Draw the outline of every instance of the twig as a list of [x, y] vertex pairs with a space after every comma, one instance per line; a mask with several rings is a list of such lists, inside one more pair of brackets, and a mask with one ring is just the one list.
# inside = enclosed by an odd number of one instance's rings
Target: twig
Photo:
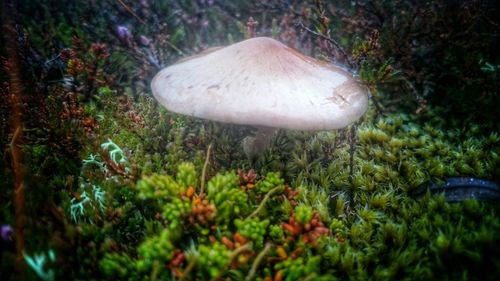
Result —
[[15, 29], [15, 23], [13, 19], [16, 18], [17, 13], [15, 3], [17, 1], [4, 1], [2, 9], [2, 15], [5, 20], [2, 26], [4, 31], [5, 46], [8, 56], [6, 62], [9, 68], [8, 74], [11, 113], [11, 128], [13, 135], [10, 145], [12, 171], [13, 177], [13, 201], [15, 221], [15, 248], [16, 254], [15, 267], [15, 271], [16, 280], [25, 280], [25, 266], [23, 253], [25, 245], [25, 237], [24, 233], [25, 225], [25, 190], [23, 174], [23, 151], [21, 147], [23, 136], [23, 121], [22, 116], [24, 112], [23, 99], [23, 90], [22, 69], [18, 39], [18, 35]]
[[179, 281], [186, 280], [187, 277], [192, 270], [195, 266], [198, 260], [197, 257], [193, 257], [193, 258], [189, 263], [185, 270], [183, 272], [179, 279]]
[[234, 259], [237, 256], [241, 253], [245, 251], [251, 250], [251, 244], [247, 243], [237, 248], [230, 253], [230, 260]]
[[185, 53], [169, 41], [168, 40], [166, 41], [167, 45], [168, 45], [173, 49], [178, 52], [179, 55], [183, 55]]
[[332, 38], [319, 33], [314, 31], [307, 27], [299, 20], [295, 25], [313, 35], [321, 38], [333, 44], [336, 49], [341, 52], [344, 57], [345, 57], [349, 67], [354, 68], [355, 64], [353, 63], [348, 55], [338, 42], [333, 39]]
[[377, 116], [380, 115], [384, 116], [384, 113], [380, 104], [377, 97], [374, 95], [370, 95], [372, 101], [374, 105], [376, 110]]
[[267, 201], [271, 196], [272, 195], [281, 188], [282, 188], [282, 186], [278, 186], [272, 189], [267, 193], [262, 201], [256, 210], [251, 214], [247, 217], [247, 219], [251, 218], [257, 215], [264, 207]]
[[260, 263], [267, 253], [271, 248], [272, 244], [271, 243], [267, 243], [265, 247], [258, 255], [255, 259], [249, 272], [248, 273], [247, 278], [246, 276], [245, 281], [249, 281], [254, 279], [253, 278], [255, 274]]
[[356, 132], [356, 128], [357, 128], [356, 124], [352, 124], [350, 129], [349, 140], [350, 144], [349, 151], [350, 158], [349, 161], [349, 174], [348, 178], [351, 185], [352, 186], [353, 185], [354, 161], [354, 157], [356, 140], [355, 136]]
[[202, 196], [204, 192], [205, 181], [206, 176], [206, 172], [209, 162], [209, 160], [212, 148], [212, 144], [210, 144], [207, 149], [206, 157], [204, 165], [202, 171], [201, 181], [200, 188], [199, 196]]
[[161, 266], [158, 260], [155, 260], [153, 263], [152, 269], [150, 277], [150, 280], [153, 281], [157, 280], [157, 278], [159, 271], [161, 268]]
[[354, 172], [354, 157], [355, 151], [356, 137], [356, 133], [357, 125], [353, 124], [350, 129], [349, 140], [350, 145], [349, 152], [350, 156], [349, 163], [349, 173], [348, 178], [350, 187], [348, 193], [349, 198], [348, 206], [352, 205], [353, 202], [354, 190], [353, 176]]
[[[251, 244], [247, 243], [237, 248], [230, 253], [229, 260], [231, 261], [238, 255], [242, 252], [251, 250]], [[221, 271], [218, 276], [216, 276], [210, 280], [213, 280], [211, 281], [219, 280], [219, 277], [225, 272]]]
[[145, 24], [144, 20], [141, 19], [130, 7], [121, 0], [117, 0], [120, 5], [122, 6], [131, 14], [142, 24]]

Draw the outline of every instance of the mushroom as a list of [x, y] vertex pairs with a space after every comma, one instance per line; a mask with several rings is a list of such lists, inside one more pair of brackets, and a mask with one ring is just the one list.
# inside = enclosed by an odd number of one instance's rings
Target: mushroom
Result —
[[213, 48], [194, 56], [183, 59], [177, 63], [163, 69], [154, 77], [151, 83], [152, 91], [156, 99], [169, 110], [178, 113], [221, 122], [255, 126], [259, 128], [255, 136], [244, 139], [243, 143], [245, 152], [249, 157], [266, 148], [278, 128], [297, 130], [326, 130], [342, 128], [354, 122], [367, 110], [368, 100], [368, 90], [354, 79], [350, 73], [339, 67], [306, 56], [272, 38], [258, 37], [249, 39], [221, 48]]

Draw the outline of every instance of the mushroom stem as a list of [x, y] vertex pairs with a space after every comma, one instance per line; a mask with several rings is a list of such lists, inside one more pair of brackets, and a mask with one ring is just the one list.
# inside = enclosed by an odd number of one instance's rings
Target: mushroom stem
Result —
[[243, 139], [242, 143], [243, 149], [245, 153], [250, 160], [254, 159], [262, 153], [269, 145], [271, 141], [276, 134], [278, 130], [277, 128], [268, 127], [264, 127], [258, 126], [254, 136], [248, 136]]

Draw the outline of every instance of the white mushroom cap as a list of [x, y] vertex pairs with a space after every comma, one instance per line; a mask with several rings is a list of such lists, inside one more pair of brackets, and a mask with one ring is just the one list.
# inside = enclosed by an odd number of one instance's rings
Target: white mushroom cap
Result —
[[153, 79], [151, 85], [154, 96], [164, 106], [173, 112], [221, 122], [301, 130], [324, 130], [342, 128], [355, 121], [366, 111], [368, 102], [367, 89], [356, 82], [350, 73], [342, 69], [301, 54], [272, 38], [260, 37], [246, 40], [232, 45], [196, 55], [183, 60], [160, 71]]

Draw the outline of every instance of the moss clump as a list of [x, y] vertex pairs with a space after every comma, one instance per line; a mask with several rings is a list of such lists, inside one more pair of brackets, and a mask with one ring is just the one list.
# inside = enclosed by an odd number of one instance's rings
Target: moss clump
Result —
[[[334, 210], [321, 216], [318, 208], [308, 202], [319, 193], [301, 194], [301, 189], [283, 188], [283, 179], [272, 173], [256, 181], [255, 186], [272, 184], [267, 194], [242, 184], [236, 172], [218, 174], [208, 181], [206, 193], [200, 194], [200, 185], [194, 184], [199, 176], [193, 169], [193, 164], [184, 163], [178, 166], [177, 176], [157, 175], [146, 177], [138, 183], [138, 196], [154, 205], [160, 216], [149, 218], [147, 224], [156, 224], [155, 229], [147, 235], [135, 250], [107, 253], [100, 262], [100, 267], [106, 278], [116, 278], [134, 280], [145, 280], [153, 276], [159, 280], [170, 280], [171, 277], [206, 280], [216, 278], [242, 280], [248, 275], [257, 280], [276, 278], [284, 280], [312, 279], [317, 280], [352, 279], [356, 280], [381, 279], [458, 279], [466, 276], [473, 279], [481, 274], [484, 260], [490, 260], [499, 265], [498, 250], [495, 246], [500, 240], [496, 232], [500, 230], [500, 222], [492, 206], [473, 200], [467, 200], [461, 203], [448, 203], [443, 196], [426, 195], [420, 200], [380, 193], [366, 198], [366, 204], [356, 211], [356, 215], [338, 216]], [[199, 205], [211, 206], [203, 213], [199, 212]], [[491, 276], [484, 279], [495, 280], [499, 272], [493, 272]], [[263, 204], [265, 212], [257, 211]]]

